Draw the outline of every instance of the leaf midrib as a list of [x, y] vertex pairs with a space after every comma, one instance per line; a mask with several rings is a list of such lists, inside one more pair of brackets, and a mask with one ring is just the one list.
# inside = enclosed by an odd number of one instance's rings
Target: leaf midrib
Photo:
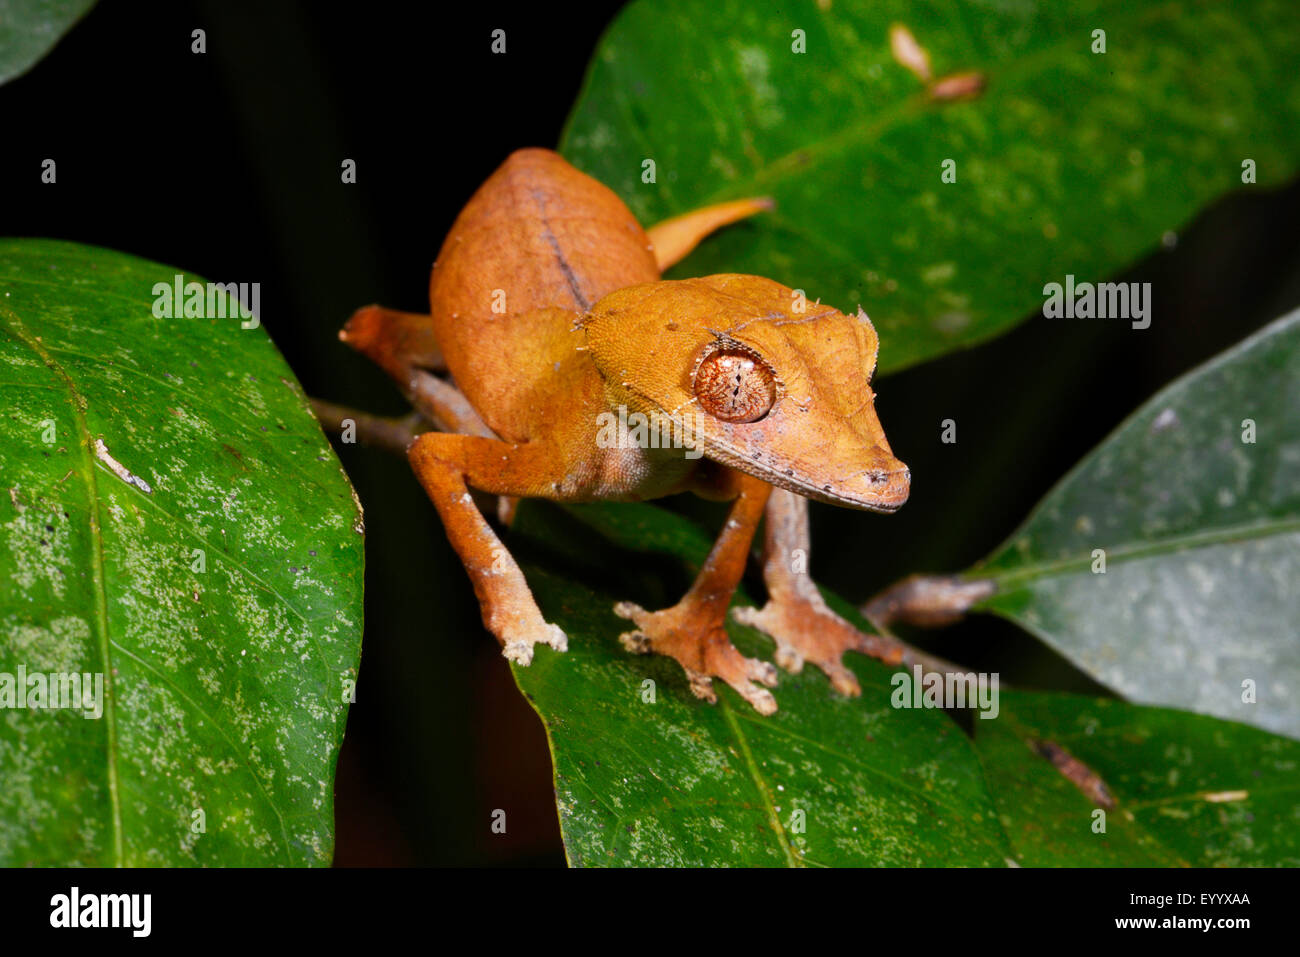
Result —
[[50, 372], [62, 382], [67, 391], [78, 433], [78, 443], [81, 454], [81, 477], [86, 485], [89, 502], [88, 514], [92, 546], [90, 559], [96, 630], [104, 676], [105, 699], [104, 714], [107, 743], [107, 786], [113, 830], [113, 855], [115, 867], [124, 864], [124, 835], [117, 760], [116, 702], [108, 623], [107, 594], [104, 563], [101, 502], [91, 437], [81, 402], [84, 398], [69, 375], [45, 349], [38, 338], [28, 333], [17, 314], [7, 307], [0, 307], [11, 334], [35, 353]]
[[[1300, 309], [1272, 321], [1223, 352], [1188, 370], [1159, 390], [1111, 429], [1108, 434], [1055, 483], [1005, 541], [966, 574], [966, 578], [1016, 582], [1020, 578], [1031, 582], [1033, 570], [1042, 569], [1044, 575], [1069, 573], [1085, 560], [1073, 557], [1052, 562], [1037, 561], [1002, 571], [985, 570], [988, 564], [1014, 552], [1018, 542], [1035, 533], [1041, 521], [1051, 521], [1046, 512], [1080, 482], [1089, 480], [1089, 472], [1100, 455], [1150, 419], [1154, 408], [1180, 408], [1184, 396], [1192, 389], [1203, 388], [1210, 377], [1238, 362], [1245, 363], [1254, 349], [1277, 348], [1277, 343], [1300, 328]], [[1208, 543], [1213, 535], [1222, 538], [1214, 544], [1257, 537], [1247, 533], [1272, 527], [1272, 523], [1255, 522], [1223, 526], [1208, 532], [1168, 536], [1142, 546], [1118, 546], [1107, 550], [1108, 561], [1112, 550], [1123, 560], [1146, 556], [1138, 550], [1147, 549], [1149, 554], [1172, 544], [1171, 551], [1189, 550]]]
[[748, 739], [740, 725], [732, 707], [726, 701], [720, 701], [718, 705], [721, 709], [725, 720], [736, 739], [747, 770], [761, 797], [771, 825], [774, 837], [786, 861], [787, 867], [803, 867], [802, 862], [793, 850], [775, 807], [775, 800], [770, 789], [760, 773], [754, 758]]
[[[1114, 546], [1098, 545], [1105, 550], [1107, 565], [1228, 544], [1251, 541], [1300, 531], [1300, 516], [1280, 520], [1230, 525], [1207, 531], [1163, 538], [1153, 542]], [[1093, 557], [1090, 552], [1087, 556], [1074, 556], [1050, 562], [1040, 562], [1021, 566], [999, 573], [982, 573], [977, 570], [969, 577], [995, 581], [999, 589], [995, 596], [1044, 579], [1069, 576], [1092, 568]]]

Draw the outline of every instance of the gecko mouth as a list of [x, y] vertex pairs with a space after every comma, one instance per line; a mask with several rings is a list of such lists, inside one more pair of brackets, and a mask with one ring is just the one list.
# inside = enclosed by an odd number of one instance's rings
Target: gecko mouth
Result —
[[898, 510], [907, 502], [910, 492], [910, 470], [905, 466], [900, 466], [897, 470], [871, 470], [865, 473], [866, 491], [856, 492], [850, 487], [823, 486], [809, 490], [793, 489], [807, 497], [832, 504], [890, 515]]
[[785, 489], [808, 499], [843, 507], [886, 514], [898, 511], [910, 495], [910, 469], [899, 461], [894, 469], [871, 468], [856, 472], [851, 479], [829, 483], [815, 484], [800, 480], [794, 470], [769, 463], [761, 453], [746, 455], [724, 443], [705, 439], [706, 454], [724, 464], [745, 472], [774, 486]]
[[874, 476], [867, 480], [866, 489], [859, 491], [849, 484], [831, 485], [814, 485], [799, 481], [791, 476], [768, 470], [746, 470], [775, 486], [784, 488], [809, 499], [837, 506], [885, 514], [891, 514], [899, 510], [907, 501], [910, 491], [910, 470], [903, 468], [889, 472], [868, 473]]

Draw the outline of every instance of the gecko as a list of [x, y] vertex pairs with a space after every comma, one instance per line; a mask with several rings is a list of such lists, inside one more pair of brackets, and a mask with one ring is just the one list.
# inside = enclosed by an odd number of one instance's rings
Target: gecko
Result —
[[762, 608], [736, 607], [730, 614], [774, 639], [776, 665], [795, 674], [808, 662], [825, 672], [837, 693], [858, 696], [860, 684], [841, 659], [851, 649], [897, 665], [904, 647], [892, 638], [864, 633], [828, 607], [806, 570], [809, 543], [808, 500], [878, 513], [894, 513], [908, 499], [911, 472], [893, 455], [877, 415], [872, 385], [879, 339], [864, 310], [847, 316], [771, 279], [735, 273], [667, 281], [661, 277], [712, 232], [772, 208], [768, 198], [739, 199], [708, 206], [644, 228], [615, 192], [548, 149], [516, 150], [474, 193], [451, 227], [432, 267], [428, 315], [371, 306], [358, 309], [340, 332], [340, 339], [377, 363], [435, 428], [417, 436], [406, 453], [474, 587], [485, 625], [514, 663], [528, 665], [538, 644], [567, 651], [567, 634], [543, 616], [520, 568], [470, 492], [499, 496], [507, 523], [520, 497], [567, 503], [649, 500], [686, 491], [731, 503], [723, 527], [687, 593], [675, 606], [652, 611], [622, 600], [613, 609], [633, 626], [619, 640], [632, 653], [668, 655], [680, 664], [695, 696], [716, 703], [715, 680], [722, 680], [762, 715], [776, 712], [777, 667], [739, 652], [726, 633], [727, 615], [761, 522], [763, 526], [762, 574], [768, 598]]

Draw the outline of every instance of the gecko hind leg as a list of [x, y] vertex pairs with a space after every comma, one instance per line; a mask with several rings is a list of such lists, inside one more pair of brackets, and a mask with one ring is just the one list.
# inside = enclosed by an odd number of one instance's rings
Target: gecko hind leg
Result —
[[418, 367], [434, 372], [446, 372], [446, 365], [433, 332], [433, 320], [430, 315], [404, 312], [376, 305], [370, 305], [357, 309], [339, 333], [340, 340], [371, 358], [400, 383], [408, 378], [411, 370]]
[[828, 676], [835, 691], [854, 697], [862, 693], [858, 680], [842, 662], [844, 651], [857, 651], [893, 665], [903, 662], [907, 648], [893, 638], [863, 633], [828, 607], [807, 571], [810, 540], [806, 499], [777, 488], [767, 504], [763, 572], [769, 598], [763, 608], [739, 607], [731, 613], [736, 621], [757, 628], [776, 640], [776, 662], [786, 671], [799, 674], [806, 660], [814, 664]]
[[[430, 315], [403, 312], [371, 304], [357, 310], [339, 333], [340, 340], [368, 357], [386, 371], [414, 408], [440, 431], [492, 438], [498, 438], [453, 383], [437, 374], [448, 370], [433, 332], [433, 320]], [[499, 520], [507, 527], [512, 524], [518, 502], [513, 496], [498, 496], [496, 507]]]
[[446, 365], [433, 332], [433, 321], [430, 315], [408, 313], [372, 305], [357, 310], [339, 333], [340, 340], [365, 355], [385, 370], [412, 405], [442, 431], [496, 438], [496, 436], [455, 386], [435, 373], [447, 372]]

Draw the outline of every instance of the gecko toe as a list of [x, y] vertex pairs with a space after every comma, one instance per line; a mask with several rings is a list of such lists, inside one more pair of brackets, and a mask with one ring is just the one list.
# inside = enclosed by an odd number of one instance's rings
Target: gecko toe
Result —
[[506, 643], [503, 648], [503, 656], [521, 666], [528, 666], [533, 658], [533, 644], [524, 640], [514, 640]]
[[746, 662], [749, 679], [757, 681], [769, 687], [776, 687], [779, 679], [777, 668], [771, 663], [757, 659], [748, 658]]
[[619, 639], [624, 648], [634, 654], [648, 654], [653, 651], [651, 638], [642, 631], [630, 631], [621, 634]]
[[711, 704], [716, 704], [717, 700], [716, 694], [713, 689], [711, 676], [685, 668], [691, 692], [697, 697]]
[[779, 708], [773, 695], [767, 690], [756, 686], [748, 682], [733, 684], [729, 682], [730, 686], [758, 712], [766, 716], [775, 713]]
[[636, 621], [641, 617], [648, 614], [645, 609], [633, 602], [627, 601], [619, 601], [614, 605], [613, 610], [616, 615], [625, 619]]
[[522, 666], [528, 666], [533, 661], [535, 645], [543, 644], [558, 652], [566, 652], [568, 647], [566, 633], [556, 625], [543, 622], [537, 627], [509, 636], [503, 645], [503, 656]]

